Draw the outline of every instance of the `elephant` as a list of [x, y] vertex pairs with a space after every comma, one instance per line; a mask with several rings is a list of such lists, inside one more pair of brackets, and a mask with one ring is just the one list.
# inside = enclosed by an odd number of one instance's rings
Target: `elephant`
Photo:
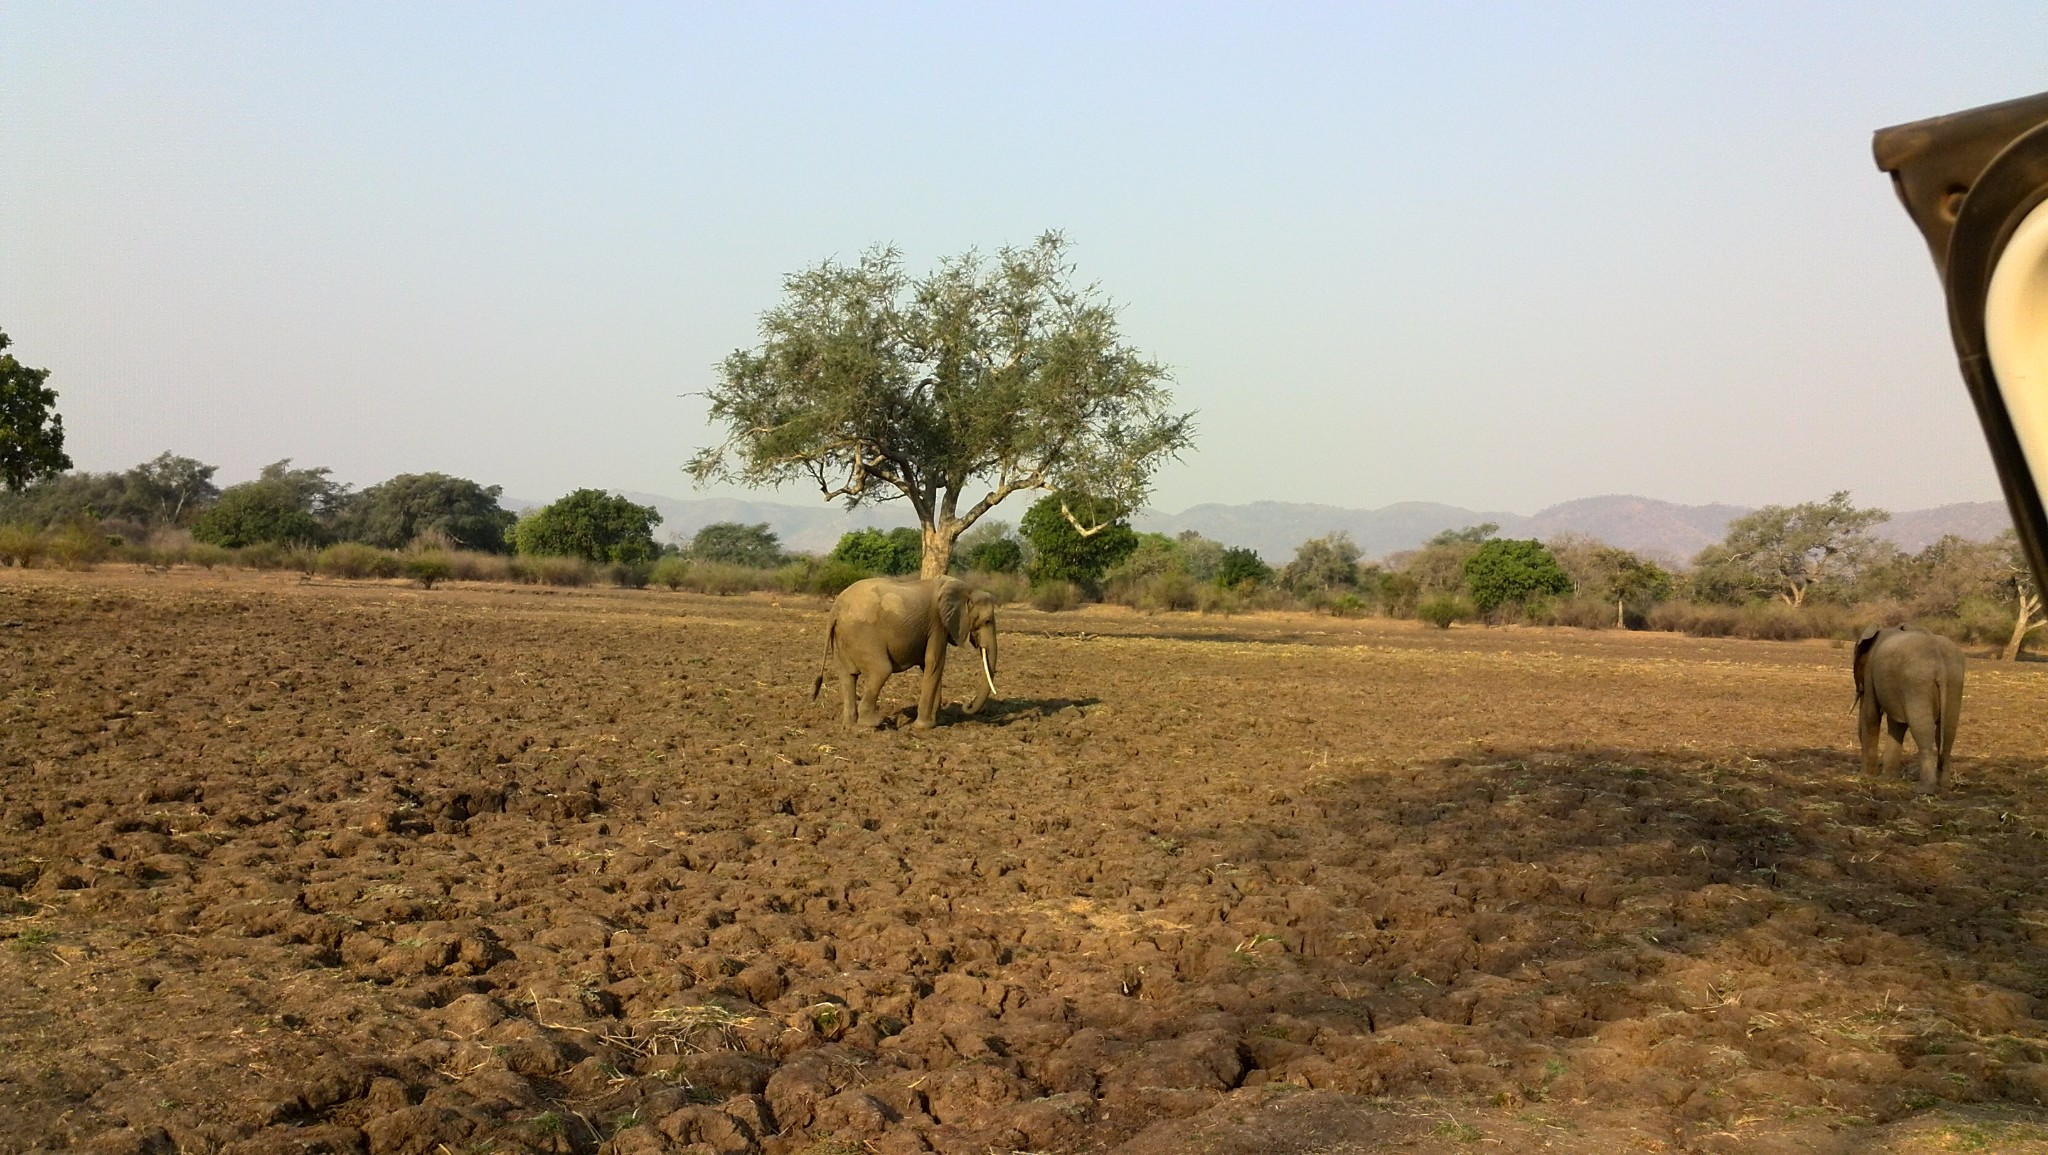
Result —
[[878, 577], [854, 582], [838, 595], [827, 623], [825, 648], [827, 670], [814, 681], [812, 699], [816, 700], [828, 672], [837, 671], [841, 687], [843, 723], [872, 730], [882, 723], [878, 702], [883, 685], [892, 674], [918, 665], [923, 672], [915, 729], [935, 726], [948, 645], [973, 645], [980, 653], [988, 693], [978, 685], [963, 708], [970, 716], [979, 712], [996, 692], [993, 672], [997, 653], [994, 597], [952, 577], [909, 579]]
[[1879, 769], [1880, 720], [1885, 723], [1891, 740], [1882, 760], [1886, 769], [1894, 765], [1908, 730], [1912, 732], [1920, 764], [1919, 789], [1931, 793], [1946, 779], [1963, 697], [1965, 662], [1960, 648], [1947, 638], [1910, 626], [1865, 629], [1856, 643], [1853, 666], [1859, 736], [1865, 774]]

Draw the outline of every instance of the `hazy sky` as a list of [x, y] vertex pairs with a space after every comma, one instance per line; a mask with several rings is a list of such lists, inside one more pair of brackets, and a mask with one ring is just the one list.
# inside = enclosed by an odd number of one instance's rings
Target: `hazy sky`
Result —
[[692, 496], [679, 464], [714, 435], [695, 396], [798, 267], [891, 241], [920, 269], [938, 255], [1066, 231], [1082, 271], [1123, 304], [1127, 337], [1175, 370], [1177, 397], [1201, 414], [1198, 450], [1158, 476], [1156, 507], [1269, 499], [1370, 507], [1412, 498], [1523, 512], [1575, 497], [1620, 491], [1685, 502], [1783, 503], [1849, 488], [1861, 502], [1904, 508], [1997, 497], [1996, 482], [1949, 350], [1935, 269], [1868, 150], [1874, 128], [2048, 89], [2048, 18], [2036, 3], [1788, 4], [935, 5], [83, 4], [0, 4], [0, 322], [26, 363], [50, 368], [79, 468], [122, 469], [167, 448], [219, 464], [228, 482], [286, 455], [360, 486], [400, 472], [451, 471], [542, 501], [580, 485]]

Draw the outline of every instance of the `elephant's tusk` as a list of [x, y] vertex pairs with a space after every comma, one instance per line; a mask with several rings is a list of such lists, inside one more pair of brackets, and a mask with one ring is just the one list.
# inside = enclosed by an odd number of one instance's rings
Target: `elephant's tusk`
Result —
[[992, 697], [1000, 697], [996, 689], [989, 663], [986, 649], [980, 651], [982, 663]]

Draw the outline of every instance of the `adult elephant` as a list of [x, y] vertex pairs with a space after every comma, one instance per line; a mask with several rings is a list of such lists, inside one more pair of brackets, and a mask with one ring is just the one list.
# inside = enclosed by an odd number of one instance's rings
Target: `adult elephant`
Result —
[[1910, 626], [1865, 629], [1857, 641], [1853, 666], [1862, 757], [1866, 775], [1879, 769], [1880, 722], [1889, 730], [1890, 743], [1884, 751], [1883, 764], [1888, 770], [1895, 762], [1894, 750], [1903, 754], [1903, 737], [1912, 732], [1920, 764], [1919, 788], [1932, 793], [1946, 778], [1962, 701], [1965, 663], [1961, 650], [1947, 638]]
[[[993, 677], [996, 655], [995, 598], [951, 577], [919, 579], [871, 578], [850, 584], [836, 599], [826, 630], [826, 673], [838, 672], [844, 723], [874, 729], [883, 720], [877, 704], [884, 684], [893, 673], [921, 666], [923, 673], [915, 729], [935, 726], [939, 711], [939, 694], [949, 645], [970, 645], [979, 650], [988, 692], [978, 685], [964, 708], [969, 715], [978, 713], [996, 692]], [[827, 674], [821, 673], [814, 683], [812, 698], [816, 699]]]

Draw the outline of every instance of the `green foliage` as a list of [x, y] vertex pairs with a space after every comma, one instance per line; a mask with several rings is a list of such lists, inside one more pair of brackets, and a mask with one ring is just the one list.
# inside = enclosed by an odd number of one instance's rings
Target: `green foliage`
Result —
[[1190, 576], [1198, 583], [1212, 583], [1221, 565], [1225, 547], [1221, 543], [1205, 537], [1197, 531], [1187, 530], [1178, 534], [1175, 540], [1180, 549], [1183, 564]]
[[663, 556], [655, 562], [650, 572], [650, 581], [654, 584], [661, 585], [671, 590], [681, 589], [690, 567], [688, 561], [679, 556]]
[[1039, 583], [1032, 588], [1029, 599], [1033, 607], [1044, 612], [1062, 612], [1072, 610], [1080, 604], [1082, 591], [1076, 583], [1058, 578]]
[[420, 583], [423, 588], [431, 590], [436, 583], [449, 577], [453, 571], [453, 564], [444, 552], [432, 551], [413, 554], [405, 559], [403, 568], [406, 576]]
[[393, 554], [361, 543], [345, 542], [330, 546], [319, 552], [316, 564], [318, 571], [329, 576], [350, 579], [396, 577], [405, 570], [402, 560]]
[[1280, 585], [1298, 596], [1339, 591], [1357, 590], [1360, 583], [1359, 563], [1362, 552], [1348, 534], [1342, 531], [1304, 542], [1297, 549], [1296, 556], [1279, 574]]
[[921, 536], [918, 530], [900, 526], [886, 531], [871, 528], [852, 531], [843, 535], [829, 556], [832, 560], [860, 568], [870, 574], [902, 575], [917, 572], [921, 567], [923, 552]]
[[507, 536], [517, 518], [499, 506], [500, 486], [483, 486], [473, 481], [436, 472], [420, 474], [402, 474], [362, 491], [350, 502], [338, 528], [341, 537], [387, 549], [402, 549], [424, 535], [437, 536], [453, 547], [480, 552], [505, 552], [509, 547]]
[[1461, 598], [1448, 595], [1438, 595], [1419, 602], [1415, 608], [1416, 618], [1440, 629], [1447, 629], [1456, 621], [1468, 619], [1473, 616], [1473, 607]]
[[1433, 536], [1425, 543], [1425, 547], [1460, 546], [1477, 546], [1493, 538], [1500, 528], [1497, 523], [1486, 522], [1473, 526], [1456, 529], [1446, 529]]
[[1723, 542], [1704, 551], [1695, 560], [1696, 590], [1711, 590], [1722, 597], [1756, 594], [1774, 596], [1796, 607], [1815, 589], [1846, 585], [1865, 569], [1883, 560], [1888, 548], [1871, 534], [1871, 528], [1890, 519], [1885, 510], [1854, 508], [1846, 491], [1837, 491], [1825, 501], [1788, 506], [1768, 506], [1730, 522]]
[[51, 371], [22, 365], [13, 355], [4, 352], [13, 342], [0, 331], [0, 487], [16, 493], [40, 478], [58, 475], [72, 467], [71, 459], [63, 452], [64, 433], [61, 415], [55, 411], [57, 393], [44, 384]]
[[96, 518], [131, 541], [143, 541], [153, 529], [186, 525], [219, 496], [219, 491], [210, 481], [217, 467], [167, 453], [120, 473], [72, 473], [47, 477], [15, 493], [0, 493], [0, 521], [50, 527], [85, 517]]
[[519, 554], [546, 557], [568, 557], [598, 563], [651, 561], [658, 554], [651, 528], [662, 520], [657, 510], [596, 489], [580, 489], [520, 519], [514, 527], [514, 538]]
[[693, 560], [760, 569], [772, 569], [786, 561], [778, 537], [766, 523], [747, 525], [735, 522], [720, 522], [704, 526], [694, 535], [688, 553]]
[[1523, 606], [1535, 599], [1566, 594], [1572, 591], [1572, 581], [1543, 544], [1533, 540], [1494, 539], [1481, 544], [1461, 567], [1478, 612], [1490, 614], [1507, 605]]
[[113, 544], [94, 518], [81, 518], [59, 526], [46, 535], [44, 549], [49, 558], [65, 569], [88, 570], [107, 557]]
[[[1142, 507], [1154, 471], [1192, 444], [1191, 416], [1171, 413], [1166, 370], [1122, 341], [1115, 307], [1074, 278], [1064, 238], [1048, 232], [1027, 248], [1003, 247], [991, 261], [974, 252], [942, 260], [934, 273], [913, 279], [895, 249], [874, 248], [849, 265], [830, 260], [785, 279], [782, 303], [761, 317], [759, 346], [727, 357], [710, 392], [710, 419], [729, 431], [724, 444], [699, 451], [688, 467], [699, 483], [722, 479], [767, 486], [804, 478], [850, 506], [899, 497], [911, 501], [934, 555], [924, 561], [943, 570], [957, 536], [1010, 494], [1037, 488], [1103, 495], [1119, 511]], [[987, 494], [962, 510], [970, 488]]]
[[777, 573], [779, 586], [793, 593], [806, 593], [828, 596], [836, 595], [852, 583], [874, 575], [871, 571], [848, 562], [830, 559], [803, 558], [793, 562]]
[[651, 580], [653, 563], [645, 560], [626, 562], [615, 562], [607, 567], [605, 577], [617, 586], [626, 589], [645, 589]]
[[1011, 532], [1011, 528], [1005, 521], [983, 521], [961, 535], [957, 545], [956, 560], [966, 571], [988, 573], [1017, 573], [1025, 567], [1025, 545]]
[[1638, 627], [1650, 607], [1672, 596], [1675, 584], [1671, 573], [1629, 551], [1578, 535], [1565, 535], [1547, 543], [1547, 548], [1570, 579], [1574, 591], [1585, 605], [1569, 614], [1574, 620], [1568, 623], [1594, 628], [1614, 624], [1618, 610]]
[[1234, 547], [1223, 551], [1216, 573], [1211, 581], [1220, 587], [1233, 589], [1264, 584], [1273, 578], [1274, 572], [1253, 549]]
[[[1020, 521], [1020, 531], [1034, 551], [1030, 576], [1035, 584], [1065, 581], [1093, 588], [1110, 568], [1137, 550], [1139, 537], [1123, 518], [1122, 511], [1109, 501], [1056, 492], [1035, 502]], [[1088, 526], [1103, 526], [1096, 532], [1085, 536], [1074, 526], [1074, 519]]]
[[219, 500], [193, 523], [192, 534], [197, 541], [235, 549], [260, 543], [321, 542], [326, 532], [312, 510], [323, 494], [305, 483], [302, 475], [310, 473], [325, 474], [326, 470], [288, 471], [284, 461], [268, 467], [258, 480], [229, 487], [221, 493]]

